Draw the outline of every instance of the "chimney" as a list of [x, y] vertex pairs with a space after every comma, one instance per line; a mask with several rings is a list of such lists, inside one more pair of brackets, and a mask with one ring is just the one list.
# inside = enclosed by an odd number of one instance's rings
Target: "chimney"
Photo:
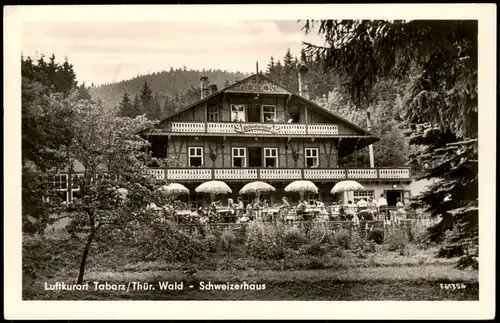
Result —
[[308, 99], [309, 99], [309, 95], [308, 91], [307, 86], [305, 83], [305, 77], [309, 70], [308, 69], [303, 63], [299, 68], [298, 71], [299, 91], [299, 95], [300, 95]]
[[217, 93], [218, 89], [216, 84], [213, 84], [209, 86], [210, 91], [210, 95], [212, 95], [216, 93]]
[[203, 99], [209, 95], [208, 81], [208, 77], [204, 76], [203, 75], [200, 79], [201, 85], [200, 84], [201, 92], [201, 99]]

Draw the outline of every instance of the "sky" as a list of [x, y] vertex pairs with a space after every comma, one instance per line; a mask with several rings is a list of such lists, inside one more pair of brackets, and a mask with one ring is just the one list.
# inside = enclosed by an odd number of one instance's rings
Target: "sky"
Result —
[[79, 82], [96, 85], [115, 82], [132, 78], [138, 75], [178, 68], [197, 69], [216, 69], [254, 73], [257, 61], [261, 70], [265, 70], [271, 56], [282, 59], [288, 47], [294, 55], [299, 56], [303, 41], [322, 44], [322, 38], [315, 33], [306, 35], [302, 29], [303, 23], [296, 20], [227, 20], [205, 22], [199, 21], [125, 21], [110, 20], [108, 21], [77, 22], [67, 21], [41, 21], [27, 22], [23, 23], [22, 50], [24, 56], [36, 57], [42, 54], [49, 56], [53, 53], [58, 61], [63, 61], [66, 56], [73, 66]]

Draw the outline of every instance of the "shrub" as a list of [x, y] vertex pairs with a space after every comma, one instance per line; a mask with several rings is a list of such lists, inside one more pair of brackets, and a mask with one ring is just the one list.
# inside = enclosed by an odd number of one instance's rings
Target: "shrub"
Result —
[[136, 237], [136, 256], [149, 260], [161, 259], [169, 261], [197, 261], [206, 258], [207, 252], [204, 241], [181, 229], [176, 225], [170, 222], [159, 223], [154, 226], [144, 225], [139, 228]]
[[384, 230], [381, 228], [373, 228], [373, 230], [369, 231], [368, 239], [373, 241], [378, 244], [382, 244], [384, 241]]
[[333, 239], [332, 238], [332, 231], [327, 228], [324, 222], [323, 222], [316, 221], [311, 223], [311, 226], [309, 232], [309, 237], [311, 242], [326, 243], [331, 243]]
[[213, 253], [217, 252], [217, 238], [216, 236], [212, 234], [208, 234], [205, 238], [205, 242], [206, 248], [209, 253]]
[[290, 227], [285, 230], [284, 237], [284, 243], [286, 247], [296, 250], [306, 242], [306, 239], [301, 230], [297, 227]]
[[315, 257], [311, 259], [307, 265], [307, 269], [315, 270], [327, 268], [324, 262], [319, 258], [317, 257]]
[[336, 245], [344, 249], [350, 249], [351, 245], [351, 238], [350, 233], [348, 230], [342, 229], [334, 234], [334, 241]]
[[221, 242], [222, 250], [228, 252], [233, 251], [235, 248], [236, 241], [236, 237], [230, 228], [227, 228], [222, 232], [221, 237]]
[[303, 252], [308, 255], [315, 256], [322, 256], [326, 254], [326, 248], [319, 243], [318, 242], [314, 242], [304, 246]]
[[246, 245], [247, 251], [251, 256], [262, 259], [280, 259], [284, 257], [284, 225], [279, 223], [273, 224], [265, 224], [261, 222], [255, 221], [250, 223], [247, 229]]
[[407, 233], [403, 230], [391, 230], [385, 234], [385, 242], [387, 243], [389, 252], [390, 251], [394, 251], [402, 249], [404, 249], [408, 243], [408, 238]]
[[363, 247], [363, 251], [366, 252], [376, 252], [376, 245], [374, 241], [369, 240], [367, 240]]
[[331, 256], [336, 257], [343, 257], [344, 255], [343, 251], [341, 250], [343, 249], [336, 248], [338, 249], [334, 249], [331, 253]]

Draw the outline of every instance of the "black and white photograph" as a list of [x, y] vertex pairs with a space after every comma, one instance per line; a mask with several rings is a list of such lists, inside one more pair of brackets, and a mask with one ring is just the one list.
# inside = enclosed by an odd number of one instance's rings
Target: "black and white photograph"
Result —
[[91, 318], [134, 317], [181, 318], [494, 318], [495, 213], [496, 15], [495, 5], [450, 4], [407, 7], [402, 5], [106, 6], [13, 6], [4, 8], [4, 49], [5, 143], [4, 252], [6, 257], [4, 293], [12, 293], [11, 318], [73, 318], [76, 313]]

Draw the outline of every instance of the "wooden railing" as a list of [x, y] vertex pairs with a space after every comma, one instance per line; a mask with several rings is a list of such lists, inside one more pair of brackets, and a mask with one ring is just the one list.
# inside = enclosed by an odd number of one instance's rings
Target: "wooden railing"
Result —
[[167, 128], [167, 129], [173, 133], [199, 133], [222, 134], [282, 134], [303, 135], [307, 134], [316, 135], [338, 135], [338, 126], [335, 124], [310, 124], [272, 123], [248, 123], [226, 122], [171, 122]]
[[165, 179], [179, 181], [190, 181], [197, 180], [202, 181], [214, 179], [219, 180], [303, 180], [341, 180], [345, 179], [362, 180], [380, 180], [384, 181], [397, 180], [411, 180], [411, 173], [410, 168], [359, 168], [355, 169], [347, 168], [335, 168], [323, 169], [319, 168], [293, 169], [271, 168], [189, 168], [161, 169], [150, 169], [150, 173], [159, 179]]

